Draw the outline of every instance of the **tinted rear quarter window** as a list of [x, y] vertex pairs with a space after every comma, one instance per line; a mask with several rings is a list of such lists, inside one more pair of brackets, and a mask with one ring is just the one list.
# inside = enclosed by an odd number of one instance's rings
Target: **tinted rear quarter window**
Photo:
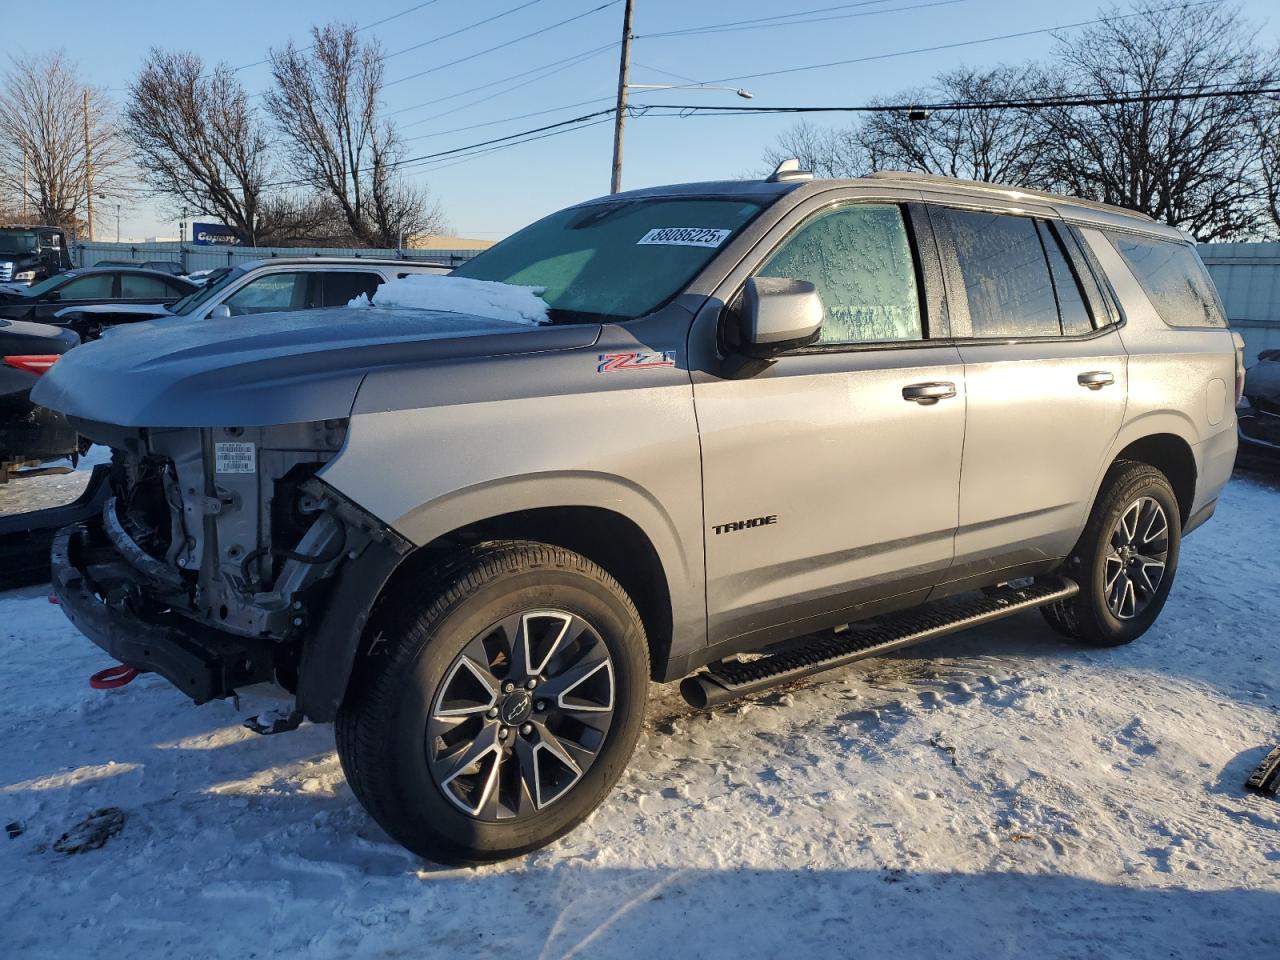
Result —
[[1173, 326], [1200, 327], [1225, 327], [1227, 323], [1215, 288], [1194, 249], [1185, 243], [1106, 231], [1108, 238], [1135, 276], [1158, 313], [1165, 323]]

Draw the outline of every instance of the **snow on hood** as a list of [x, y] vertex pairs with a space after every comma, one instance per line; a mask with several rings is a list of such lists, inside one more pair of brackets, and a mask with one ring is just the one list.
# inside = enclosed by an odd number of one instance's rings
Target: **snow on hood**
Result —
[[[548, 305], [537, 295], [542, 288], [444, 275], [414, 274], [384, 283], [376, 291], [374, 299], [379, 307], [426, 309], [465, 314], [504, 321], [528, 324], [548, 323]], [[370, 306], [371, 302], [367, 295], [362, 294], [348, 304], [353, 307]]]

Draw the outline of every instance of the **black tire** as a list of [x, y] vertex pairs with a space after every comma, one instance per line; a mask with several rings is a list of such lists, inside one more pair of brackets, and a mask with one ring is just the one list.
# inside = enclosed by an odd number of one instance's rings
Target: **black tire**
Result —
[[[1149, 464], [1123, 461], [1113, 466], [1106, 476], [1085, 529], [1063, 572], [1080, 583], [1080, 591], [1075, 597], [1041, 608], [1046, 620], [1058, 633], [1091, 645], [1114, 646], [1128, 643], [1145, 633], [1160, 614], [1174, 580], [1178, 560], [1181, 530], [1180, 511], [1173, 491], [1165, 474]], [[1162, 511], [1167, 530], [1163, 554], [1164, 566], [1155, 589], [1146, 596], [1139, 610], [1136, 598], [1132, 613], [1126, 616], [1126, 602], [1122, 600], [1119, 615], [1109, 598], [1108, 579], [1118, 567], [1113, 539], [1122, 517], [1135, 508], [1144, 506], [1146, 501], [1154, 501]]]
[[[544, 846], [573, 829], [601, 803], [624, 770], [640, 733], [647, 690], [649, 661], [644, 627], [632, 602], [613, 577], [586, 558], [559, 547], [524, 541], [491, 542], [453, 555], [416, 596], [391, 596], [379, 608], [367, 629], [350, 687], [335, 722], [338, 755], [353, 791], [379, 825], [408, 849], [436, 862], [474, 865], [510, 858]], [[457, 807], [429, 761], [440, 742], [428, 737], [428, 722], [434, 723], [465, 650], [498, 624], [532, 611], [564, 611], [589, 626], [593, 644], [603, 643], [611, 660], [611, 713], [606, 732], [589, 766], [547, 805], [513, 819], [486, 821]], [[515, 738], [526, 726], [504, 728]], [[476, 717], [487, 730], [495, 721]], [[494, 772], [492, 783], [508, 783]]]

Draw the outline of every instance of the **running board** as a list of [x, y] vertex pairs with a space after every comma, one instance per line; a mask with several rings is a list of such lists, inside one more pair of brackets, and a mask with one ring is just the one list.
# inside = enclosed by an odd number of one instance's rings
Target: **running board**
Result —
[[796, 641], [794, 648], [750, 660], [721, 661], [703, 672], [683, 680], [680, 689], [685, 700], [696, 708], [713, 706], [856, 661], [986, 623], [1072, 597], [1079, 592], [1079, 585], [1070, 579], [1056, 578], [1021, 588], [1001, 587], [980, 595], [969, 594], [932, 603], [861, 626], [855, 623], [843, 631], [820, 634]]

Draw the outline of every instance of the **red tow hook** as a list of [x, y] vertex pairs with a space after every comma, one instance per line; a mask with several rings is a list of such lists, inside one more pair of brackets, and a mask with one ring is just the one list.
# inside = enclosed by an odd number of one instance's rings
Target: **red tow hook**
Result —
[[102, 690], [122, 687], [133, 681], [139, 674], [139, 670], [124, 664], [118, 664], [93, 674], [89, 679], [89, 684], [92, 688]]

